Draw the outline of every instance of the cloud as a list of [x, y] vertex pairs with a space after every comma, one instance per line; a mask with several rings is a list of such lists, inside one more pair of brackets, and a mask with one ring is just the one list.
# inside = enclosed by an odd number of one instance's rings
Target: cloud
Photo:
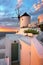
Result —
[[21, 0], [17, 0], [17, 3], [16, 8], [20, 8], [20, 6], [21, 6], [23, 1]]
[[40, 9], [41, 5], [39, 2], [37, 5], [35, 3], [33, 6], [35, 10], [36, 10]]
[[20, 4], [22, 1], [23, 0], [18, 0], [18, 4]]
[[43, 0], [41, 0], [41, 4], [43, 7]]
[[43, 3], [43, 0], [41, 0], [42, 1]]
[[42, 6], [39, 10], [29, 13], [32, 15], [36, 15], [43, 14], [43, 8]]
[[41, 3], [39, 0], [37, 4], [33, 4], [33, 7], [36, 11], [40, 9], [43, 5], [43, 0], [41, 0]]
[[5, 12], [0, 12], [0, 17], [3, 17], [5, 14]]

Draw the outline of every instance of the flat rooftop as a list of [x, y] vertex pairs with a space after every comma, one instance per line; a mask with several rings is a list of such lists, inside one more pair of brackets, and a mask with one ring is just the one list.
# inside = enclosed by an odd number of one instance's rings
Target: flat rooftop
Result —
[[7, 34], [6, 37], [9, 38], [9, 39], [14, 41], [15, 40], [21, 40], [25, 42], [25, 43], [30, 45], [31, 44], [31, 40], [30, 37], [21, 35], [19, 34]]

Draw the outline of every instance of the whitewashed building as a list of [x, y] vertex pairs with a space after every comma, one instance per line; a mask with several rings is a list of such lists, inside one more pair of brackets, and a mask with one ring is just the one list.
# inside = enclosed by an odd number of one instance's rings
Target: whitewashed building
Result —
[[20, 18], [20, 26], [21, 28], [26, 27], [28, 27], [28, 25], [30, 22], [30, 15], [29, 15], [26, 13], [24, 13]]
[[[19, 35], [18, 34], [11, 34], [11, 35], [8, 34], [8, 35], [6, 35], [6, 38], [0, 40], [0, 58], [2, 56], [3, 57], [4, 56], [4, 61], [6, 60], [7, 61], [7, 65], [11, 65], [11, 62], [15, 62], [15, 61], [17, 62], [18, 61], [20, 62], [20, 65], [43, 65], [43, 47], [42, 44], [39, 43], [39, 41], [35, 37], [32, 37], [32, 38], [27, 36]], [[2, 63], [3, 59], [2, 60], [0, 59], [0, 63]], [[13, 42], [16, 40], [17, 44]], [[19, 44], [17, 49], [17, 44]], [[12, 57], [13, 57], [13, 61], [12, 61]], [[15, 57], [18, 57], [15, 59]], [[3, 65], [6, 65], [6, 64], [3, 64]], [[15, 54], [15, 53], [17, 53]], [[17, 56], [17, 55], [19, 55]], [[2, 47], [2, 48], [1, 47]], [[1, 55], [2, 54], [2, 55]], [[7, 58], [6, 57], [7, 57]], [[1, 65], [1, 64], [0, 65]]]

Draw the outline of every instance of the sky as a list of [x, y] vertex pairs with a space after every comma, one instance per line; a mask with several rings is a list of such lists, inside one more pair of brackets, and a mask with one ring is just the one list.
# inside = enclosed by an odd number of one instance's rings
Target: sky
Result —
[[21, 16], [24, 12], [26, 12], [30, 15], [31, 15], [32, 18], [35, 18], [33, 17], [37, 18], [37, 16], [43, 13], [43, 0], [0, 0], [0, 17], [4, 17], [2, 16], [7, 17], [17, 17], [18, 12], [18, 8], [19, 8], [19, 12]]

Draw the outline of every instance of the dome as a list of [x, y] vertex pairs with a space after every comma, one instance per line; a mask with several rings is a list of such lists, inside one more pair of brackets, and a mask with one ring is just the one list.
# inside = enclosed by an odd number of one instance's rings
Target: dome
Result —
[[25, 12], [22, 16], [21, 14], [21, 18], [23, 16], [29, 16], [30, 18], [30, 15]]
[[42, 14], [37, 17], [39, 18], [43, 18], [43, 14]]
[[38, 23], [42, 23], [43, 21], [43, 14], [42, 14], [38, 16]]

